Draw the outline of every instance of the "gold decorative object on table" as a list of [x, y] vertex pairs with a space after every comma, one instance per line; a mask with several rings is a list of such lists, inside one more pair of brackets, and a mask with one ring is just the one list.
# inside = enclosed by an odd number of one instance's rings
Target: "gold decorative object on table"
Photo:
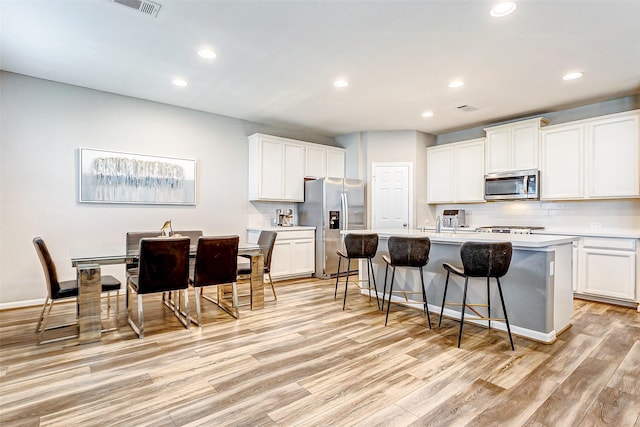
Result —
[[171, 220], [166, 220], [161, 228], [162, 236], [167, 237], [172, 236], [174, 235], [171, 224]]

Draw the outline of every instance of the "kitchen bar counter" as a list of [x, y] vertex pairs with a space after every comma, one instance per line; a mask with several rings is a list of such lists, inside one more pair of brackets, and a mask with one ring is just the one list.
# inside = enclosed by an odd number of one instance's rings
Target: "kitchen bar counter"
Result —
[[[476, 233], [465, 231], [453, 233], [448, 231], [439, 233], [415, 230], [363, 230], [349, 232], [376, 232], [379, 236], [378, 252], [373, 261], [379, 294], [382, 294], [386, 265], [382, 259], [382, 254], [388, 252], [387, 241], [390, 236], [428, 236], [431, 241], [430, 260], [424, 271], [425, 282], [430, 311], [439, 314], [443, 295], [446, 273], [442, 266], [444, 262], [462, 265], [459, 252], [464, 241], [511, 241], [514, 249], [509, 272], [501, 281], [512, 330], [514, 334], [545, 343], [554, 343], [558, 334], [570, 326], [569, 320], [573, 310], [572, 263], [572, 243], [578, 238], [571, 236]], [[420, 291], [420, 279], [416, 269], [399, 269], [396, 274], [395, 290]], [[486, 302], [486, 283], [484, 279], [470, 279], [468, 297], [470, 302]], [[452, 275], [449, 282], [448, 302], [461, 302], [464, 279]], [[498, 310], [492, 317], [502, 317], [495, 282], [492, 278], [492, 308]], [[460, 310], [446, 306], [445, 317], [460, 318]], [[506, 331], [506, 324], [495, 321], [492, 326]], [[365, 272], [365, 268], [361, 267], [360, 271]], [[452, 327], [449, 321], [446, 327]]]

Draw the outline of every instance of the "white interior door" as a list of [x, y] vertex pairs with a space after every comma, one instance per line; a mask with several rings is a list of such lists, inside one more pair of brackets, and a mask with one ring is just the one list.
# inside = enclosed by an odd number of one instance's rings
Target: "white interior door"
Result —
[[412, 227], [412, 200], [411, 196], [412, 178], [412, 163], [373, 163], [372, 168], [372, 229], [395, 229]]

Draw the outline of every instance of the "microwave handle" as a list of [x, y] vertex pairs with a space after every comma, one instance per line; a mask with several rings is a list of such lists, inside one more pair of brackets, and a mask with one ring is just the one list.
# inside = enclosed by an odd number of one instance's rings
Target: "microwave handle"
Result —
[[528, 194], [528, 182], [529, 176], [527, 175], [526, 174], [523, 178], [523, 190], [524, 194]]

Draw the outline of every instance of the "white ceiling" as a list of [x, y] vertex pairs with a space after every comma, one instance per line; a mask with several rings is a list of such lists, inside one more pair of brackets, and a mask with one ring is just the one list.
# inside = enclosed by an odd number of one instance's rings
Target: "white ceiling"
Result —
[[[270, 1], [157, 0], [162, 6], [156, 18], [107, 0], [0, 0], [1, 30], [0, 67], [6, 71], [278, 126], [283, 126], [331, 136], [366, 130], [416, 130], [437, 134], [539, 113], [640, 93], [640, 0], [519, 1], [516, 12], [499, 20], [488, 15], [493, 1], [424, 0], [420, 1], [332, 1], [324, 0]], [[195, 54], [202, 45], [212, 47], [218, 55], [215, 60], [204, 60]], [[576, 70], [585, 72], [582, 79], [567, 82], [560, 79], [564, 73]], [[350, 80], [347, 89], [336, 89], [331, 84], [338, 76]], [[171, 80], [179, 75], [190, 83], [185, 89], [172, 86]], [[467, 82], [462, 88], [450, 89], [446, 85], [455, 78]], [[470, 104], [479, 110], [464, 113], [455, 107]], [[431, 109], [435, 117], [425, 119], [420, 114]]]

